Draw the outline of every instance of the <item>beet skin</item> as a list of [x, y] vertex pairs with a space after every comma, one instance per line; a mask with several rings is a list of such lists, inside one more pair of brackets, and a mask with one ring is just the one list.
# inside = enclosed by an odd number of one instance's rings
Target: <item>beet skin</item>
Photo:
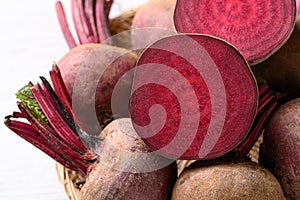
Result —
[[[73, 109], [77, 116], [85, 125], [90, 134], [97, 134], [101, 131], [99, 128], [99, 122], [102, 128], [111, 117], [112, 113], [112, 109], [114, 109], [115, 117], [128, 117], [128, 108], [127, 110], [131, 90], [132, 80], [132, 74], [127, 73], [125, 77], [121, 79], [124, 74], [134, 67], [138, 56], [134, 53], [122, 48], [101, 44], [83, 44], [72, 49], [60, 59], [57, 63], [68, 91], [72, 99]], [[111, 102], [112, 94], [117, 91], [113, 104]], [[114, 91], [117, 81], [119, 90]]]
[[300, 199], [300, 168], [299, 170], [300, 161], [300, 98], [298, 98], [290, 101], [281, 106], [274, 115], [271, 119], [269, 123], [264, 132], [263, 143], [261, 147], [259, 159], [260, 163], [262, 164], [275, 174], [281, 184], [287, 198], [293, 200]]
[[[177, 177], [177, 170], [176, 163], [174, 162], [159, 169], [155, 169], [158, 162], [166, 159], [159, 156], [153, 156], [154, 160], [147, 160], [147, 156], [142, 153], [152, 153], [148, 147], [137, 135], [134, 130], [130, 118], [123, 118], [112, 121], [103, 131], [101, 136], [105, 138], [104, 139], [101, 144], [98, 162], [90, 168], [90, 172], [83, 187], [80, 192], [81, 194], [81, 199], [88, 200], [115, 199], [114, 200], [122, 199], [141, 200], [166, 200], [172, 189]], [[137, 170], [135, 173], [133, 169]], [[153, 170], [150, 169], [154, 166]], [[144, 170], [146, 172], [140, 172]]]
[[264, 200], [274, 199], [279, 200], [284, 200], [285, 198], [281, 186], [274, 176], [268, 170], [256, 163], [246, 160], [241, 160], [238, 158], [225, 160], [224, 159], [205, 161], [199, 161], [192, 164], [184, 170], [177, 180], [172, 193], [172, 200], [187, 200], [210, 199], [230, 199], [251, 200], [255, 199]]

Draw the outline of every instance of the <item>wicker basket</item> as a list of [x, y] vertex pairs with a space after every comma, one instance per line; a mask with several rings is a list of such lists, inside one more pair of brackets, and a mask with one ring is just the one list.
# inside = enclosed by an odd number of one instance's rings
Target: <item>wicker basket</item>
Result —
[[[55, 163], [55, 165], [59, 180], [63, 186], [70, 200], [80, 200], [79, 195], [81, 184], [77, 184], [82, 181], [82, 178], [75, 172], [63, 166], [58, 163]], [[135, 14], [138, 9], [138, 6], [137, 8], [131, 9], [124, 12], [119, 16], [110, 20], [110, 23], [109, 23], [112, 35], [114, 35], [130, 29], [132, 22], [132, 20]], [[262, 142], [262, 134], [250, 152], [250, 157], [253, 162], [258, 162], [259, 148], [259, 147]], [[180, 174], [184, 168], [191, 164], [194, 161], [181, 160], [177, 162], [178, 170], [178, 174]]]

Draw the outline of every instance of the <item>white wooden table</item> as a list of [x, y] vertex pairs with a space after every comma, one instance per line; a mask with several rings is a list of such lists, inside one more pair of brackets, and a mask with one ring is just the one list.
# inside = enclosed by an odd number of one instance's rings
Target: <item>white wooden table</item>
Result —
[[[1, 67], [0, 78], [1, 83], [0, 86], [0, 116], [3, 120], [6, 115], [10, 114], [17, 109], [16, 104], [15, 92], [30, 81], [37, 82], [39, 75], [47, 75], [52, 63], [58, 59], [67, 52], [68, 48], [61, 33], [56, 17], [54, 6], [55, 0], [12, 0], [6, 1], [2, 0], [0, 3], [0, 63]], [[68, 199], [62, 185], [59, 183], [55, 169], [54, 161], [43, 153], [17, 136], [1, 123], [0, 126], [0, 200], [66, 200]], [[120, 0], [116, 0], [112, 10], [112, 14], [116, 15], [123, 10], [146, 1], [147, 0], [130, 0], [124, 1]], [[69, 19], [70, 17], [69, 0], [63, 0], [67, 13]]]

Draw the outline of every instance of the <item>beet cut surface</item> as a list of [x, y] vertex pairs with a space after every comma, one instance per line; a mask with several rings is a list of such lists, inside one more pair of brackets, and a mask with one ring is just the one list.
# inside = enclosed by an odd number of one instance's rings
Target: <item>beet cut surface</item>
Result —
[[232, 46], [222, 40], [207, 35], [193, 34], [186, 35], [182, 34], [164, 38], [158, 41], [145, 50], [138, 61], [133, 84], [133, 90], [130, 103], [130, 112], [136, 131], [150, 148], [167, 157], [185, 159], [208, 159], [220, 156], [231, 150], [239, 144], [247, 134], [255, 116], [258, 100], [257, 85], [249, 66], [242, 55]]
[[193, 0], [188, 1], [184, 0], [178, 0], [177, 3], [174, 14], [174, 23], [177, 31], [183, 33], [197, 33], [214, 35], [223, 39], [229, 42], [238, 48], [245, 57], [248, 62], [252, 65], [259, 63], [266, 59], [281, 47], [287, 40], [291, 34], [295, 24], [296, 10], [296, 4], [294, 0], [255, 1], [251, 0], [242, 1], [232, 0], [221, 1]]

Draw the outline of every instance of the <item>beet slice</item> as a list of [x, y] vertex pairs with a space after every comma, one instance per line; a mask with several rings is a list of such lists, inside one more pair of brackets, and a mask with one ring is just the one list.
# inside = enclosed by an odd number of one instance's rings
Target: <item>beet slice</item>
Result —
[[244, 56], [251, 66], [261, 62], [269, 57], [283, 45], [287, 41], [293, 30], [295, 24], [296, 12], [296, 5], [295, 0], [254, 1], [252, 0], [239, 1], [235, 0], [217, 1], [199, 0], [200, 1], [192, 0], [188, 1], [184, 0], [178, 0], [176, 6], [174, 14], [174, 24], [177, 31], [183, 33], [195, 33], [208, 34], [219, 37], [227, 41], [237, 47]]
[[132, 121], [137, 132], [149, 147], [160, 154], [170, 158], [178, 159], [208, 159], [220, 156], [236, 147], [246, 136], [251, 126], [256, 113], [258, 101], [258, 93], [257, 84], [248, 63], [239, 51], [227, 42], [208, 35], [196, 34], [178, 34], [161, 39], [149, 46], [140, 56], [136, 68], [130, 104], [130, 110]]

